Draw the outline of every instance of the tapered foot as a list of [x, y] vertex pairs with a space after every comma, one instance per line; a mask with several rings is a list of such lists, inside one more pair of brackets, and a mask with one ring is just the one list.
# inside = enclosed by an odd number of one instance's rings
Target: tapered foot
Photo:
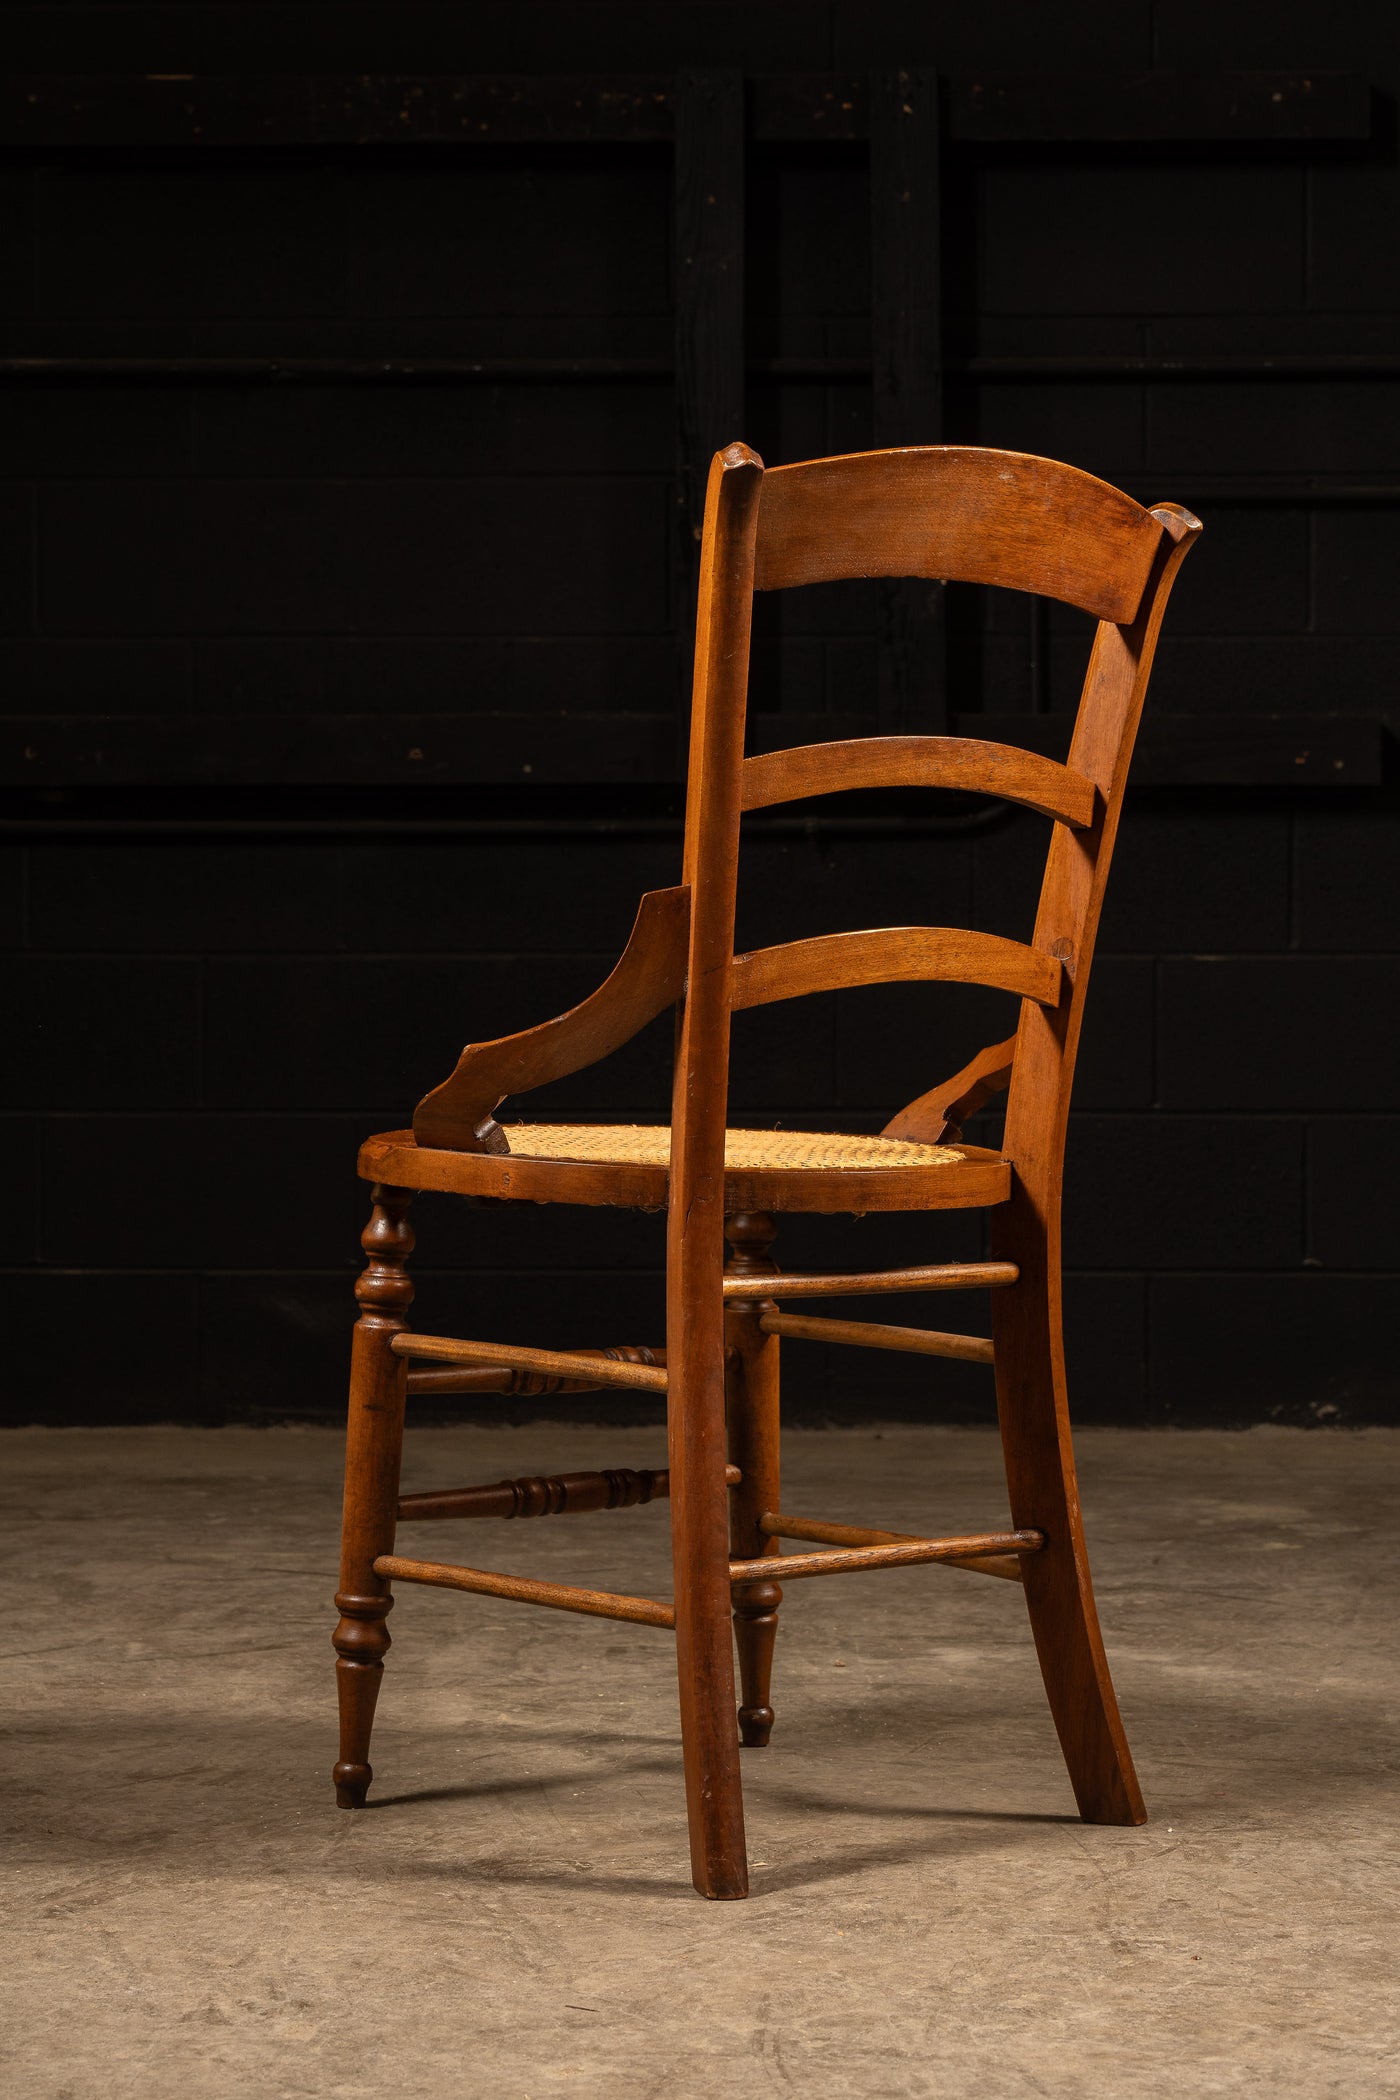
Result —
[[350, 1763], [340, 1762], [334, 1766], [332, 1774], [337, 1806], [344, 1809], [364, 1808], [369, 1787], [373, 1776], [372, 1767], [367, 1763]]

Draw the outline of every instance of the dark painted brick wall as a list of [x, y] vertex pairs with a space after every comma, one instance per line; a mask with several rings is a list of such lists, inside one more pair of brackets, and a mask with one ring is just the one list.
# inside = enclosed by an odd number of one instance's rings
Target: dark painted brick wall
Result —
[[[359, 1137], [403, 1122], [467, 1039], [530, 1024], [588, 991], [616, 958], [639, 890], [676, 879], [667, 800], [593, 790], [574, 799], [462, 796], [432, 812], [523, 821], [493, 837], [344, 829], [366, 804], [148, 795], [142, 815], [285, 823], [200, 837], [65, 831], [92, 806], [55, 797], [53, 833], [0, 844], [0, 921], [10, 1013], [0, 1040], [0, 1121], [10, 1173], [0, 1230], [9, 1412], [54, 1421], [330, 1416], [339, 1404], [363, 1195], [352, 1171]], [[268, 715], [367, 711], [673, 709], [668, 385], [446, 389], [26, 388], [0, 397], [0, 672], [12, 711]], [[1400, 1152], [1400, 825], [1390, 789], [1331, 793], [1155, 792], [1131, 797], [1090, 1001], [1066, 1191], [1071, 1380], [1080, 1417], [1114, 1422], [1360, 1421], [1394, 1416]], [[323, 155], [193, 166], [106, 156], [0, 168], [0, 321], [14, 353], [665, 354], [671, 333], [667, 156], [560, 152], [469, 161]], [[1386, 101], [1374, 145], [1360, 154], [1010, 154], [950, 168], [948, 285], [954, 346], [991, 352], [1400, 350], [1400, 177]], [[948, 70], [1350, 66], [1391, 96], [1400, 76], [1395, 9], [1132, 0], [978, 6], [60, 5], [7, 10], [7, 62], [31, 71], [633, 69], [715, 61], [768, 71], [932, 58]], [[1152, 700], [1163, 711], [1393, 710], [1400, 679], [1400, 510], [1200, 501], [1208, 531], [1178, 590]], [[1400, 385], [1307, 384], [953, 387], [947, 434], [1067, 457], [1155, 501], [1231, 475], [1400, 472]], [[425, 1198], [417, 1263], [424, 1323], [561, 1345], [660, 1338], [660, 1220], [600, 1213], [484, 1211]], [[759, 839], [746, 861], [741, 941], [910, 919], [1028, 933], [1046, 829], [1020, 816], [974, 828]], [[736, 1031], [735, 1110], [759, 1119], [868, 1129], [1010, 1024], [998, 995], [901, 987], [743, 1016]], [[868, 342], [867, 186], [859, 154], [756, 153], [749, 171], [750, 333], [754, 352], [860, 353]], [[755, 650], [754, 704], [805, 713], [863, 708], [875, 691], [869, 595], [854, 585], [764, 603]], [[980, 1370], [791, 1350], [794, 1412], [980, 1418], [991, 1404]], [[967, 590], [949, 606], [957, 705], [1018, 712], [1033, 704], [1026, 605]], [[747, 434], [775, 461], [869, 441], [865, 387], [755, 384]], [[788, 1260], [867, 1264], [976, 1251], [977, 1219], [793, 1221], [780, 1244]], [[659, 1025], [610, 1065], [550, 1092], [552, 1110], [662, 1114], [670, 1041]], [[1048, 630], [1048, 701], [1074, 704], [1088, 628], [1057, 608]], [[578, 1410], [623, 1417], [643, 1404], [613, 1395]], [[614, 833], [568, 831], [587, 813], [617, 818]]]

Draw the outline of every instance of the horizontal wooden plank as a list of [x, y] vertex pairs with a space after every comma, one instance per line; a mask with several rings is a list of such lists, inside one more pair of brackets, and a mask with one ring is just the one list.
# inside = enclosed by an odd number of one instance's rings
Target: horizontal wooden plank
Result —
[[[766, 1537], [845, 1547], [920, 1543], [918, 1536], [874, 1528], [853, 1526], [779, 1513], [766, 1513], [759, 1518], [758, 1530]], [[990, 1554], [940, 1563], [956, 1570], [981, 1573], [1015, 1581], [1024, 1580], [1020, 1559], [1015, 1554]]]
[[[1382, 780], [1386, 729], [1379, 716], [1314, 714], [1154, 715], [1149, 702], [1139, 735], [1130, 777], [1134, 786], [1174, 786], [1199, 784], [1326, 786], [1376, 784]], [[1070, 715], [966, 715], [957, 718], [962, 734], [993, 727], [1008, 740], [1058, 756], [1067, 749], [1073, 723]]]
[[[658, 73], [629, 75], [11, 75], [0, 87], [0, 144], [14, 148], [263, 148], [670, 142], [675, 126], [675, 77]], [[944, 85], [947, 135], [963, 145], [1086, 141], [1123, 144], [1230, 142], [1261, 144], [1364, 141], [1371, 133], [1372, 97], [1364, 75], [1296, 70], [1192, 75], [1165, 72], [996, 74], [951, 77]], [[868, 137], [868, 89], [861, 74], [759, 75], [748, 84], [751, 135], [772, 142], [851, 141]]]
[[941, 1539], [916, 1539], [905, 1543], [804, 1554], [782, 1555], [730, 1562], [730, 1580], [734, 1583], [786, 1581], [803, 1578], [944, 1561], [970, 1561], [1004, 1553], [1032, 1553], [1044, 1549], [1044, 1534], [1033, 1529]]
[[380, 714], [153, 715], [0, 717], [0, 785], [398, 785], [666, 781], [678, 777], [674, 715], [669, 711], [655, 715], [479, 713], [418, 715]]
[[725, 1274], [722, 1293], [727, 1300], [783, 1299], [978, 1288], [1008, 1287], [1019, 1280], [1019, 1270], [1013, 1262], [986, 1262], [925, 1265], [869, 1273], [795, 1273], [771, 1272]]
[[[680, 779], [673, 714], [384, 714], [195, 715], [191, 714], [0, 715], [0, 787], [335, 787], [436, 785], [667, 784]], [[1154, 714], [1148, 705], [1131, 774], [1134, 785], [1350, 786], [1380, 783], [1387, 731], [1379, 714]], [[1067, 714], [992, 714], [960, 713], [952, 725], [961, 737], [987, 735], [1060, 759], [1067, 750], [1072, 722]], [[752, 717], [750, 744], [757, 751], [869, 735], [871, 718], [848, 713], [811, 716], [773, 713]], [[816, 810], [795, 821], [818, 825], [835, 821]]]
[[[521, 356], [310, 355], [122, 354], [115, 352], [61, 354], [39, 351], [0, 357], [0, 380], [8, 384], [227, 385], [467, 385], [671, 382], [677, 369], [671, 356], [600, 354]], [[1170, 356], [1165, 354], [952, 356], [942, 361], [944, 375], [981, 384], [1104, 381], [1162, 384], [1231, 381], [1250, 383], [1355, 380], [1387, 382], [1400, 378], [1400, 354], [1385, 352], [1319, 352]], [[871, 379], [873, 367], [869, 356], [811, 354], [748, 357], [745, 369], [753, 376], [788, 382]], [[1327, 480], [1313, 476], [1313, 485], [1325, 491]]]
[[602, 1387], [665, 1393], [667, 1386], [667, 1370], [611, 1358], [594, 1351], [550, 1351], [522, 1345], [495, 1344], [408, 1332], [396, 1336], [392, 1345], [395, 1353], [413, 1360], [471, 1365], [499, 1365], [539, 1371], [568, 1379], [593, 1380]]
[[990, 1365], [994, 1360], [993, 1344], [989, 1339], [885, 1323], [840, 1321], [822, 1317], [764, 1311], [758, 1323], [764, 1333], [798, 1339], [938, 1357]]
[[1088, 778], [1038, 753], [979, 738], [890, 735], [792, 747], [747, 759], [743, 766], [742, 805], [746, 812], [793, 800], [852, 790], [921, 786], [996, 796], [1082, 829], [1092, 823], [1097, 792]]
[[544, 1582], [460, 1566], [382, 1555], [373, 1563], [375, 1573], [384, 1579], [442, 1587], [586, 1615], [671, 1629], [675, 1624], [674, 1607], [659, 1600]]
[[892, 982], [948, 981], [993, 987], [1052, 1006], [1058, 999], [1063, 967], [1057, 958], [1014, 940], [962, 928], [902, 927], [839, 933], [800, 940], [734, 956], [731, 1000], [736, 1011], [817, 992]]

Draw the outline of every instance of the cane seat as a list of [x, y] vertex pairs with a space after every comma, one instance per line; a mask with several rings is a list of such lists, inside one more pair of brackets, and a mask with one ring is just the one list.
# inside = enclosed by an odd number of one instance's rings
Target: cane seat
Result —
[[[1011, 1168], [997, 1152], [961, 1143], [956, 1147], [872, 1135], [728, 1129], [725, 1142], [725, 1209], [835, 1212], [970, 1207], [1001, 1203], [1010, 1195]], [[366, 1178], [413, 1189], [520, 1200], [553, 1201], [659, 1209], [667, 1203], [672, 1132], [667, 1125], [507, 1124], [508, 1154], [469, 1153], [417, 1144], [411, 1131], [389, 1132], [370, 1139], [361, 1150], [359, 1172]]]

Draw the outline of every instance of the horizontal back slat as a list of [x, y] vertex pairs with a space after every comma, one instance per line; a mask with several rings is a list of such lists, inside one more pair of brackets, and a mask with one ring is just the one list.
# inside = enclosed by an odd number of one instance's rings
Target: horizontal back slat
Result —
[[1050, 596], [1120, 625], [1133, 620], [1163, 531], [1159, 521], [1129, 497], [1088, 473], [1036, 456], [983, 448], [947, 446], [897, 449], [813, 461], [766, 470], [762, 483], [754, 588], [768, 590], [845, 578], [907, 576], [981, 583]]
[[742, 772], [742, 807], [747, 811], [801, 798], [859, 789], [919, 786], [998, 796], [1080, 829], [1092, 824], [1097, 790], [1087, 777], [1040, 754], [995, 742], [940, 736], [890, 735], [791, 748], [746, 759]]
[[737, 1010], [813, 993], [897, 981], [953, 981], [1001, 989], [1052, 1007], [1058, 1000], [1062, 967], [1055, 957], [1003, 937], [961, 929], [912, 927], [868, 930], [808, 938], [734, 957], [731, 1004]]

